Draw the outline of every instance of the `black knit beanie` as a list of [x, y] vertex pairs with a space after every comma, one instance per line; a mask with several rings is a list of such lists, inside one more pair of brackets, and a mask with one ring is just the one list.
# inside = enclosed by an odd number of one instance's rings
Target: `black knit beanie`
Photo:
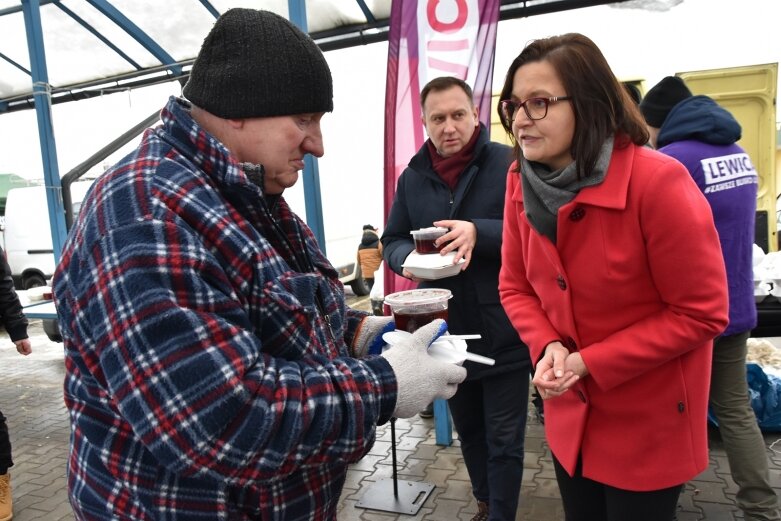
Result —
[[692, 94], [681, 78], [674, 76], [667, 76], [660, 81], [657, 85], [650, 89], [640, 103], [640, 109], [648, 125], [655, 128], [661, 128], [669, 112], [681, 101], [692, 96]]
[[183, 90], [183, 95], [193, 104], [221, 118], [235, 119], [327, 112], [333, 111], [333, 88], [330, 70], [322, 52], [311, 38], [286, 19], [269, 11], [235, 8], [227, 11], [219, 18], [205, 39], [191, 70], [189, 79]]

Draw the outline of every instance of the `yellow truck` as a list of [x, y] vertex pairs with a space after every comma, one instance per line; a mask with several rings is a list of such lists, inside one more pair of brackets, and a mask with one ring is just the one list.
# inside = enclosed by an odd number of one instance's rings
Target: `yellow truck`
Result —
[[777, 206], [780, 185], [776, 171], [781, 155], [778, 148], [776, 124], [776, 96], [778, 63], [760, 65], [679, 73], [693, 93], [707, 95], [733, 114], [742, 126], [742, 137], [739, 143], [749, 154], [759, 177], [755, 242], [766, 252], [779, 250]]
[[[777, 134], [776, 94], [778, 74], [778, 63], [678, 73], [693, 93], [707, 95], [733, 114], [742, 126], [742, 136], [739, 144], [747, 151], [759, 176], [757, 207], [754, 242], [767, 253], [779, 250], [779, 225], [777, 204], [780, 187], [777, 168], [781, 159]], [[758, 325], [752, 332], [753, 337], [773, 337], [781, 335], [781, 301], [775, 298], [768, 298], [757, 304]]]

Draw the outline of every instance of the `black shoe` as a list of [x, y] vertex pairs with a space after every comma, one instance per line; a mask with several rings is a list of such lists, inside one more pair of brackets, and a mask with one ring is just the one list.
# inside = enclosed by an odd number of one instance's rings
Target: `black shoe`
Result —
[[489, 511], [488, 504], [482, 501], [478, 500], [477, 505], [478, 503], [478, 511], [475, 515], [470, 521], [487, 521], [488, 519]]
[[429, 419], [434, 417], [433, 406], [433, 404], [429, 404], [424, 410], [419, 413], [420, 418]]

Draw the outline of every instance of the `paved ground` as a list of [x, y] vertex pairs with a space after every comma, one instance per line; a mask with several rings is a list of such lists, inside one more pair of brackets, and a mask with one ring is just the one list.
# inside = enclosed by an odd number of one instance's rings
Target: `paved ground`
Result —
[[[61, 344], [50, 343], [42, 331], [39, 321], [33, 321], [31, 331], [34, 353], [28, 357], [18, 355], [3, 331], [0, 336], [0, 409], [8, 418], [16, 466], [11, 470], [16, 521], [43, 520], [49, 521], [73, 519], [67, 498], [65, 475], [69, 429], [62, 397], [64, 370]], [[390, 427], [381, 427], [375, 447], [363, 460], [351, 468], [341, 502], [339, 521], [431, 520], [446, 521], [468, 521], [477, 509], [472, 498], [467, 474], [456, 439], [450, 448], [435, 445], [434, 420], [409, 419], [396, 422], [396, 445], [400, 486], [409, 486], [406, 482], [425, 481], [436, 486], [414, 517], [360, 508], [356, 506], [373, 483], [392, 476]], [[688, 485], [679, 502], [679, 521], [723, 521], [743, 519], [734, 506], [735, 487], [716, 431], [711, 436], [711, 466]], [[545, 442], [542, 425], [532, 415], [528, 425], [524, 476], [518, 520], [533, 521], [553, 521], [563, 517], [549, 451]], [[771, 463], [772, 480], [777, 490], [781, 493], [781, 434], [766, 434], [765, 439]]]

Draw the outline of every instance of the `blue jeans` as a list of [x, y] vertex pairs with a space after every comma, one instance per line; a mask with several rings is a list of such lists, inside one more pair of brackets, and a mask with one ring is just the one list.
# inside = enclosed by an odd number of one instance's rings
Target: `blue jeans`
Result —
[[749, 399], [746, 371], [747, 342], [750, 332], [720, 337], [715, 340], [714, 346], [709, 404], [719, 424], [719, 429], [729, 464], [732, 477], [738, 487], [736, 498], [737, 505], [744, 513], [746, 521], [775, 521], [780, 520], [777, 496], [770, 484], [766, 447]]
[[467, 381], [459, 385], [457, 393], [448, 401], [475, 498], [489, 504], [489, 521], [515, 521], [523, 473], [524, 442], [528, 403], [530, 368], [510, 372]]

